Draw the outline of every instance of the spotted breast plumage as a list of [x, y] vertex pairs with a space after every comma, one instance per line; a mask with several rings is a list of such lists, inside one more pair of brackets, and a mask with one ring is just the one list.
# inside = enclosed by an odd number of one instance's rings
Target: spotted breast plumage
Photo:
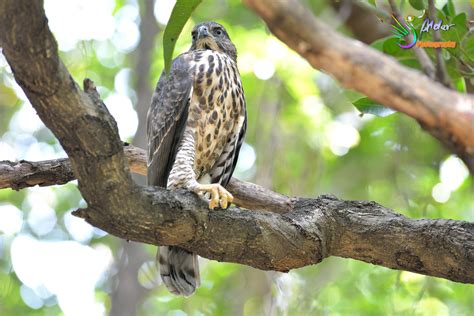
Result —
[[[182, 188], [190, 190], [209, 200], [209, 209], [219, 207], [226, 209], [234, 198], [225, 188], [233, 173], [246, 130], [246, 108], [242, 85], [236, 62], [237, 54], [236, 49], [223, 26], [214, 22], [206, 22], [195, 26], [192, 32], [193, 43], [189, 51], [177, 57], [173, 62], [169, 76], [162, 74], [158, 82], [147, 117], [148, 153], [148, 184], [165, 187], [171, 190]], [[179, 295], [191, 295], [199, 285], [199, 269], [196, 255], [176, 246], [160, 247], [157, 257], [159, 262], [162, 280], [170, 292]]]

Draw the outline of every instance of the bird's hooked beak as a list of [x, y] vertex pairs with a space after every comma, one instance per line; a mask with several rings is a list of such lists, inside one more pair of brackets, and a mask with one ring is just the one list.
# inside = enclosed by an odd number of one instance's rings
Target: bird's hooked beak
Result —
[[208, 27], [203, 25], [204, 26], [200, 26], [197, 31], [198, 33], [198, 39], [206, 38], [207, 37], [211, 36], [211, 34], [209, 32]]
[[195, 31], [196, 31], [196, 35], [195, 48], [198, 49], [207, 49], [217, 51], [222, 51], [222, 49], [221, 49], [216, 41], [216, 39], [211, 32], [208, 26], [204, 25], [200, 25]]

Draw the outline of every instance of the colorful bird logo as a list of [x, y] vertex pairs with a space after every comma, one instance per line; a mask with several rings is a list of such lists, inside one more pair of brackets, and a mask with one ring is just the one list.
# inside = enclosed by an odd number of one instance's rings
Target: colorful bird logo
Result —
[[[416, 32], [414, 28], [411, 24], [405, 24], [400, 23], [392, 14], [392, 17], [394, 20], [398, 25], [398, 27], [396, 24], [392, 24], [393, 29], [392, 32], [397, 39], [399, 40], [398, 45], [402, 48], [407, 49], [412, 47], [416, 44], [417, 40], [417, 36]], [[412, 42], [407, 44], [406, 43], [406, 37], [411, 33], [413, 37], [413, 38]]]

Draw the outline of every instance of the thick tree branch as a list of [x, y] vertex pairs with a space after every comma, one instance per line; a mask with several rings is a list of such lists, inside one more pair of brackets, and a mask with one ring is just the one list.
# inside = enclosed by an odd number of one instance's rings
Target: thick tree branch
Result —
[[42, 186], [59, 185], [64, 184], [75, 179], [74, 175], [72, 171], [69, 159], [63, 158], [64, 159], [49, 160], [38, 162], [33, 162], [22, 160], [17, 162], [9, 161], [0, 161], [0, 189], [9, 188], [16, 190], [20, 190], [28, 187], [32, 187], [37, 185]]
[[[235, 208], [210, 213], [191, 193], [177, 194], [170, 198], [170, 193], [164, 190], [160, 194], [160, 210], [170, 224], [179, 222], [182, 230], [177, 232], [171, 227], [165, 232], [172, 235], [168, 237], [179, 243], [196, 234], [201, 234], [200, 239], [191, 242], [188, 247], [201, 250], [200, 254], [217, 260], [241, 262], [264, 269], [276, 269], [282, 271], [318, 262], [325, 257], [332, 255], [356, 259], [383, 266], [443, 277], [462, 282], [474, 282], [474, 224], [460, 221], [442, 220], [410, 220], [373, 202], [361, 201], [343, 201], [331, 196], [322, 196], [316, 199], [288, 198], [273, 204], [267, 200], [264, 209], [271, 210], [272, 205], [278, 208], [282, 203], [290, 212], [279, 216], [268, 213], [251, 213]], [[15, 163], [0, 162], [0, 182], [3, 187], [19, 188], [25, 184], [7, 183], [5, 179], [22, 179], [22, 174], [27, 178], [36, 180], [28, 184], [54, 185], [54, 177], [58, 176], [57, 184], [64, 183], [63, 173], [71, 174], [68, 159], [54, 161], [33, 162], [19, 162], [16, 169], [2, 168]], [[252, 184], [233, 179], [231, 187], [238, 192], [242, 191], [250, 201], [266, 198], [271, 191]], [[153, 229], [155, 218], [139, 217], [147, 225], [134, 233], [124, 232], [126, 238], [153, 243], [156, 236], [151, 236], [144, 240], [144, 235], [165, 233]], [[125, 151], [130, 163], [131, 170], [142, 173], [145, 165], [144, 151], [133, 146], [125, 146]], [[250, 256], [244, 256], [244, 251], [248, 251], [259, 253], [259, 262], [253, 261]], [[93, 222], [93, 224], [109, 231], [111, 227], [108, 223]], [[170, 218], [176, 205], [187, 205]], [[87, 212], [80, 210], [75, 214], [87, 219]], [[225, 243], [216, 242], [212, 238], [225, 238]], [[133, 230], [136, 224], [131, 223], [127, 229]], [[208, 247], [199, 245], [207, 239]], [[205, 233], [206, 228], [212, 229], [212, 233]], [[155, 200], [155, 195], [150, 187], [150, 193]], [[228, 243], [229, 249], [221, 248]], [[284, 253], [289, 246], [289, 254]], [[273, 264], [275, 260], [282, 261]]]
[[[17, 162], [7, 161], [0, 161], [0, 189], [7, 188], [17, 190], [38, 185], [41, 186], [47, 186], [64, 184], [75, 179], [69, 159], [64, 158], [60, 159], [35, 162], [22, 160]], [[258, 185], [232, 178], [227, 187], [230, 192], [234, 195], [234, 203], [239, 206], [247, 209], [283, 213], [291, 210], [292, 201], [289, 197], [272, 191]], [[143, 149], [126, 144], [123, 148], [131, 173], [147, 176], [146, 153]]]
[[319, 21], [296, 0], [243, 0], [246, 4], [265, 20], [272, 33], [305, 58], [314, 67], [332, 75], [346, 87], [356, 90], [389, 107], [413, 117], [428, 131], [448, 148], [459, 156], [465, 162], [472, 174], [474, 173], [474, 96], [458, 93], [441, 85], [416, 71], [398, 64], [396, 60], [377, 51], [358, 41], [344, 37]]
[[474, 224], [461, 221], [439, 220], [410, 220], [373, 202], [343, 201], [331, 196], [323, 196], [316, 199], [296, 199], [292, 201], [292, 212], [281, 214], [266, 212], [254, 212], [232, 207], [227, 210], [208, 211], [207, 203], [192, 193], [184, 191], [173, 191], [152, 187], [140, 187], [133, 183], [114, 121], [88, 81], [85, 85], [87, 94], [81, 91], [69, 74], [57, 55], [57, 46], [48, 27], [41, 1], [19, 0], [5, 0], [0, 3], [0, 44], [18, 82], [43, 121], [58, 138], [69, 157], [73, 173], [77, 177], [81, 193], [88, 204], [87, 208], [74, 212], [91, 224], [121, 238], [158, 245], [178, 245], [210, 259], [240, 263], [266, 270], [287, 271], [291, 269], [317, 263], [331, 255], [352, 258], [392, 268], [407, 270], [461, 282], [474, 282]]
[[[140, 22], [139, 26], [140, 40], [134, 52], [128, 56], [131, 60], [133, 65], [132, 73], [133, 79], [133, 88], [136, 94], [136, 101], [134, 105], [138, 118], [138, 128], [133, 138], [133, 144], [140, 147], [146, 147], [146, 117], [153, 90], [150, 84], [150, 74], [152, 70], [153, 56], [153, 52], [156, 46], [156, 40], [160, 29], [154, 14], [155, 0], [138, 0], [136, 2], [140, 12]], [[111, 295], [111, 306], [109, 316], [135, 316], [140, 309], [139, 307], [146, 297], [148, 292], [144, 287], [140, 285], [137, 278], [137, 274], [144, 262], [149, 259], [149, 255], [144, 249], [143, 244], [130, 242], [123, 240], [120, 243], [120, 258], [116, 266], [117, 272], [114, 276], [113, 282], [121, 285], [114, 289]], [[146, 176], [132, 176], [132, 179], [137, 183], [142, 185], [146, 183]]]
[[[305, 221], [300, 233], [307, 234], [321, 226], [328, 235], [324, 240], [326, 247], [333, 249], [333, 255], [352, 258], [390, 267], [415, 271], [411, 265], [418, 266], [416, 272], [430, 271], [431, 267], [425, 267], [426, 261], [434, 265], [444, 265], [446, 260], [457, 262], [464, 251], [469, 263], [470, 256], [474, 255], [474, 225], [469, 223], [445, 220], [410, 220], [372, 202], [342, 201], [330, 196], [324, 196], [317, 199], [309, 199], [287, 198], [257, 185], [232, 179], [229, 189], [233, 194], [241, 197], [238, 201], [247, 207], [279, 212], [293, 211], [300, 215], [288, 214], [284, 217], [296, 218], [294, 223], [298, 228]], [[0, 188], [8, 188], [18, 189], [37, 184], [44, 185], [62, 184], [74, 179], [68, 159], [59, 159], [54, 161], [32, 162], [22, 161], [17, 163], [5, 161], [0, 162]], [[125, 146], [124, 150], [129, 162], [131, 172], [146, 174], [146, 162], [144, 150], [131, 146]], [[435, 252], [427, 259], [407, 249], [417, 249], [421, 254], [426, 246], [435, 251], [440, 244], [446, 249], [446, 258]], [[459, 246], [452, 248], [451, 234], [456, 235], [460, 242]], [[387, 257], [387, 249], [397, 249], [392, 255]], [[288, 234], [286, 228], [282, 233], [278, 229], [272, 233]], [[458, 248], [458, 254], [449, 250]], [[315, 234], [315, 240], [321, 237]], [[306, 221], [312, 218], [312, 222]]]

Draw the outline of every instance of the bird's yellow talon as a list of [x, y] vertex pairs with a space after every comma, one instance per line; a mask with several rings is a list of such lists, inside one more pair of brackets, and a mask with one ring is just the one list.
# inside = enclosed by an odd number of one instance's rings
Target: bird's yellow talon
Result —
[[208, 192], [210, 195], [209, 208], [213, 210], [214, 209], [219, 206], [224, 209], [225, 209], [231, 204], [233, 200], [233, 196], [224, 188], [219, 184], [206, 184], [204, 185], [199, 185], [195, 191], [198, 193]]
[[227, 204], [227, 200], [226, 196], [223, 196], [220, 201], [220, 204], [223, 209], [226, 209], [228, 205]]
[[212, 199], [209, 203], [209, 209], [213, 210], [215, 209], [217, 205], [215, 201], [213, 200]]

